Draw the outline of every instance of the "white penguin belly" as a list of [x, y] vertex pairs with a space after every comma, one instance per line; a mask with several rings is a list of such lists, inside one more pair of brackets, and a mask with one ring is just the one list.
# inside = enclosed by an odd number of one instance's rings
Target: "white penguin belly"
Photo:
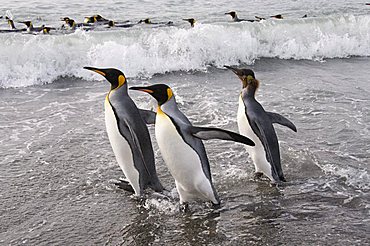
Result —
[[250, 155], [253, 162], [255, 166], [255, 172], [261, 172], [265, 174], [270, 180], [274, 180], [272, 176], [271, 166], [269, 162], [267, 161], [266, 157], [266, 153], [263, 145], [261, 141], [258, 137], [253, 131], [250, 125], [246, 116], [245, 107], [241, 95], [239, 98], [239, 105], [238, 109], [237, 120], [239, 131], [239, 133], [253, 140], [256, 146], [250, 146], [246, 145], [245, 147], [247, 151]]
[[124, 137], [120, 134], [116, 118], [113, 110], [108, 100], [106, 98], [105, 103], [105, 118], [106, 128], [111, 145], [117, 161], [123, 172], [133, 188], [135, 192], [135, 195], [140, 195], [139, 174], [138, 170], [134, 167], [134, 163], [130, 145]]
[[164, 160], [176, 182], [176, 186], [180, 197], [180, 203], [186, 202], [194, 200], [211, 201], [214, 203], [218, 203], [217, 199], [216, 199], [210, 182], [203, 172], [201, 161], [198, 155], [182, 138], [173, 124], [170, 118], [162, 112], [158, 112], [156, 118], [155, 131], [157, 142]]

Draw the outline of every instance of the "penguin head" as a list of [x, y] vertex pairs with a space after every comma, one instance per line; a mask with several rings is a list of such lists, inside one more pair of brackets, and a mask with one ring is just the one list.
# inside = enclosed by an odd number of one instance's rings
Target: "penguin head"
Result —
[[97, 21], [103, 20], [104, 19], [101, 15], [97, 14], [99, 15], [93, 15], [93, 18]]
[[271, 18], [282, 19], [283, 19], [283, 16], [281, 14], [277, 14], [279, 15], [270, 16]]
[[151, 24], [151, 20], [149, 18], [145, 18], [147, 19], [141, 20], [137, 23], [141, 24], [139, 23]]
[[75, 26], [76, 25], [74, 20], [73, 19], [69, 19], [65, 22], [67, 23], [69, 27], [74, 28]]
[[248, 87], [248, 86], [253, 84], [254, 85], [258, 88], [259, 83], [255, 76], [254, 72], [250, 69], [243, 68], [241, 69], [233, 67], [227, 66], [225, 65], [224, 67], [229, 69], [235, 73], [240, 79], [242, 81], [243, 87], [244, 88]]
[[191, 27], [194, 27], [194, 25], [196, 21], [194, 18], [191, 18], [187, 19], [183, 19], [184, 21], [188, 21], [190, 23]]
[[235, 16], [237, 16], [235, 11], [233, 11], [225, 13], [225, 15], [231, 15], [231, 16], [233, 19], [237, 17]]
[[111, 85], [111, 90], [114, 90], [119, 88], [126, 84], [126, 78], [124, 74], [119, 70], [114, 68], [102, 68], [88, 67], [84, 67], [84, 69], [90, 70], [99, 74], [106, 78]]
[[108, 23], [108, 27], [114, 27], [115, 26], [115, 22], [112, 20], [111, 19]]
[[7, 19], [8, 24], [12, 29], [16, 29], [14, 22], [14, 21], [6, 16], [6, 21]]
[[69, 19], [70, 21], [70, 18], [68, 17], [64, 17], [59, 20], [63, 21], [67, 23]]
[[153, 85], [144, 87], [130, 87], [129, 89], [142, 91], [147, 93], [154, 97], [157, 101], [159, 106], [163, 105], [165, 103], [171, 99], [173, 97], [174, 97], [172, 90], [170, 87], [164, 84], [157, 84]]
[[85, 25], [86, 24], [95, 23], [96, 21], [96, 17], [92, 16], [88, 17], [85, 17], [84, 20]]

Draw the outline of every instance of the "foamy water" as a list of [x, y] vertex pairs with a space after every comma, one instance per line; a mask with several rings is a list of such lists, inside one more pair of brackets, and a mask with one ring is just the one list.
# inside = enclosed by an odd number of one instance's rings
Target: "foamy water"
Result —
[[109, 31], [99, 30], [87, 32], [79, 30], [72, 34], [45, 35], [5, 34], [0, 35], [0, 56], [4, 58], [0, 68], [0, 86], [5, 88], [14, 87], [19, 87], [52, 82], [60, 77], [77, 77], [89, 80], [100, 78], [80, 69], [87, 65], [96, 66], [115, 67], [123, 69], [128, 77], [149, 77], [155, 74], [183, 70], [181, 71], [203, 70], [210, 66], [220, 67], [224, 65], [253, 64], [256, 59], [265, 58], [322, 60], [329, 58], [341, 58], [355, 56], [370, 56], [370, 16], [338, 15], [333, 16], [302, 19], [280, 20], [268, 20], [257, 23], [244, 22], [240, 23], [198, 24], [194, 28], [182, 27], [170, 27], [148, 28], [140, 26], [122, 30]]

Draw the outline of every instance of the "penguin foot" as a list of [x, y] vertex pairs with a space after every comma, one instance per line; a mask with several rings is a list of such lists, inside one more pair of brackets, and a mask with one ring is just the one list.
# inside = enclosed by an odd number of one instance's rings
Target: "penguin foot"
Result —
[[166, 200], [169, 201], [171, 200], [171, 197], [166, 195], [167, 194], [155, 192], [154, 191], [153, 195], [155, 198], [160, 199]]
[[132, 193], [135, 193], [134, 189], [132, 187], [129, 183], [128, 181], [120, 179], [119, 181], [114, 183], [118, 188], [125, 190]]
[[253, 178], [255, 180], [261, 180], [263, 176], [263, 173], [261, 172], [255, 172]]
[[220, 202], [216, 204], [214, 203], [212, 203], [212, 209], [215, 209], [216, 210], [221, 208], [221, 203]]
[[179, 210], [180, 208], [180, 212], [185, 213], [189, 212], [189, 204], [187, 203], [180, 203]]

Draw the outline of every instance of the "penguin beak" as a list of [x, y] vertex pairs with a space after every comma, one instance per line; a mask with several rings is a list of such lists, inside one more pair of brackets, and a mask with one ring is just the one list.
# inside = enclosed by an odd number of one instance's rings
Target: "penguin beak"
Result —
[[82, 67], [85, 69], [90, 70], [99, 74], [105, 77], [106, 77], [106, 74], [103, 70], [105, 69], [100, 69], [92, 67]]
[[136, 90], [145, 92], [150, 94], [154, 93], [154, 91], [149, 89], [146, 87], [131, 87], [128, 89], [132, 90]]
[[242, 76], [242, 74], [241, 70], [230, 66], [225, 65], [224, 67], [230, 70], [236, 74], [238, 76]]

